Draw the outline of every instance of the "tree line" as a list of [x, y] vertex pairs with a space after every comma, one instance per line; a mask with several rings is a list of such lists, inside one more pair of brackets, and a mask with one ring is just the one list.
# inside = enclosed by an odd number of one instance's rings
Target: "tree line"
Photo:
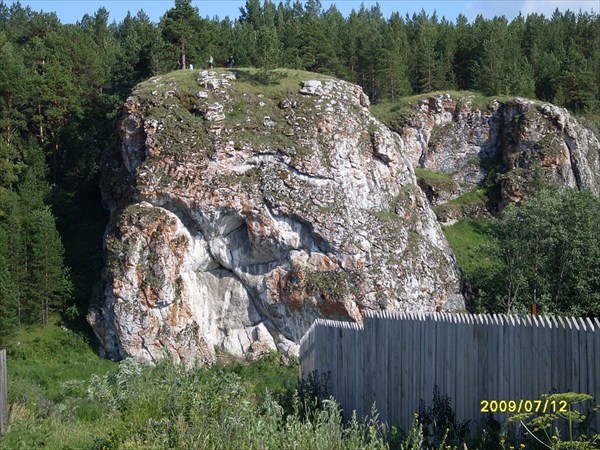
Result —
[[153, 75], [189, 66], [206, 67], [210, 54], [223, 67], [232, 54], [237, 66], [284, 67], [326, 73], [360, 84], [373, 102], [394, 100], [402, 96], [441, 90], [475, 90], [490, 95], [517, 95], [533, 97], [567, 107], [578, 113], [600, 113], [600, 22], [598, 14], [556, 11], [551, 17], [535, 14], [514, 19], [478, 17], [470, 23], [462, 14], [453, 21], [423, 12], [402, 16], [398, 12], [385, 19], [378, 5], [358, 9], [344, 17], [334, 5], [325, 10], [318, 0], [275, 3], [269, 0], [247, 0], [238, 18], [204, 18], [190, 0], [178, 0], [155, 25], [143, 11], [128, 15], [120, 22], [111, 21], [105, 7], [73, 24], [62, 24], [55, 13], [38, 13], [18, 3], [0, 5], [0, 337], [19, 324], [36, 322], [47, 323], [50, 310], [68, 311], [74, 316], [86, 310], [102, 264], [101, 239], [108, 216], [102, 208], [99, 190], [100, 154], [116, 145], [115, 121], [120, 107], [134, 85]]

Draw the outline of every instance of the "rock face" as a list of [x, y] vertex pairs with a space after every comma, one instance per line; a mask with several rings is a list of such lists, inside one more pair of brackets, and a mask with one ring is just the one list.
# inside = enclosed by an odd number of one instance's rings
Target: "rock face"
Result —
[[431, 311], [441, 305], [447, 310], [464, 308], [456, 264], [424, 193], [418, 188], [411, 161], [416, 159], [414, 149], [369, 114], [368, 99], [359, 87], [335, 79], [311, 79], [295, 73], [274, 86], [259, 88], [241, 71], [237, 79], [230, 73], [180, 71], [142, 83], [127, 101], [120, 124], [120, 153], [106, 158], [102, 188], [105, 202], [112, 214], [105, 241], [106, 261], [102, 294], [88, 316], [107, 356], [114, 358], [132, 357], [153, 362], [168, 354], [184, 364], [210, 364], [218, 351], [248, 357], [275, 349], [287, 354], [297, 354], [299, 338], [317, 317], [361, 321], [364, 309]]
[[[533, 191], [551, 185], [591, 190], [597, 196], [600, 192], [600, 144], [593, 132], [583, 126], [564, 109], [553, 105], [519, 98], [481, 103], [474, 95], [454, 96], [444, 94], [420, 100], [411, 111], [398, 116], [388, 122], [391, 128], [400, 134], [406, 148], [412, 150], [406, 153], [417, 170], [420, 185], [424, 189], [433, 205], [450, 205], [435, 209], [442, 221], [451, 221], [462, 215], [476, 215], [481, 212], [498, 210], [510, 202], [521, 202]], [[474, 201], [451, 201], [469, 193]], [[454, 205], [461, 208], [450, 208]], [[445, 178], [441, 174], [450, 176]]]

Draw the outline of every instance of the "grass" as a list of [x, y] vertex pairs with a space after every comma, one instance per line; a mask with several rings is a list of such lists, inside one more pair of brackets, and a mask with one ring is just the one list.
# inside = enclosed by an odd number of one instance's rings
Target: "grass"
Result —
[[[8, 344], [9, 401], [10, 407], [8, 432], [0, 439], [0, 449], [84, 449], [95, 450], [124, 449], [147, 450], [208, 448], [213, 449], [382, 449], [397, 448], [415, 450], [422, 448], [423, 433], [419, 425], [413, 426], [405, 439], [396, 429], [389, 436], [377, 419], [343, 421], [339, 407], [333, 400], [312, 397], [323, 385], [305, 386], [300, 390], [309, 395], [302, 398], [296, 389], [298, 365], [284, 366], [279, 355], [273, 352], [252, 365], [239, 361], [206, 369], [189, 370], [166, 361], [152, 367], [127, 359], [118, 364], [98, 358], [84, 337], [56, 324], [45, 328], [32, 327], [21, 330]], [[452, 244], [466, 247], [483, 245], [486, 224], [465, 221], [445, 230]], [[438, 448], [457, 450], [456, 444], [449, 445], [445, 438]], [[480, 447], [469, 444], [468, 448], [498, 448], [497, 440], [491, 447]]]
[[288, 69], [277, 69], [273, 70], [275, 81], [267, 84], [260, 82], [258, 77], [260, 73], [260, 69], [250, 68], [232, 69], [238, 79], [235, 84], [237, 89], [242, 90], [246, 93], [257, 95], [261, 94], [267, 97], [282, 97], [288, 94], [298, 92], [302, 81], [311, 80], [316, 80], [325, 81], [333, 78], [320, 74], [300, 70]]
[[[222, 74], [233, 72], [237, 78], [233, 85], [237, 90], [252, 95], [263, 95], [267, 97], [275, 97], [299, 91], [301, 81], [314, 79], [324, 81], [333, 78], [325, 75], [300, 70], [288, 69], [276, 69], [272, 71], [274, 75], [274, 81], [267, 84], [260, 81], [260, 70], [253, 68], [237, 68], [232, 70], [224, 69], [213, 69], [218, 77]], [[178, 70], [154, 77], [138, 85], [136, 92], [145, 95], [155, 92], [162, 95], [168, 91], [174, 91], [176, 95], [182, 93], [191, 93], [195, 95], [200, 90], [205, 90], [197, 81], [199, 70]]]
[[428, 99], [437, 96], [447, 94], [457, 103], [470, 103], [472, 108], [477, 109], [487, 109], [492, 101], [496, 100], [501, 103], [508, 102], [516, 98], [509, 96], [486, 96], [480, 93], [469, 91], [450, 91], [439, 91], [404, 97], [402, 97], [394, 101], [383, 101], [375, 105], [370, 108], [373, 115], [393, 129], [397, 129], [402, 126], [410, 122], [410, 115], [418, 112], [417, 107], [420, 101]]
[[105, 427], [95, 428], [95, 423], [102, 417], [102, 406], [85, 398], [85, 387], [93, 375], [104, 375], [116, 372], [117, 364], [98, 357], [86, 337], [60, 326], [54, 317], [54, 323], [46, 328], [36, 327], [24, 327], [7, 342], [7, 360], [9, 404], [9, 430], [0, 442], [0, 449], [67, 448], [79, 449], [90, 448], [98, 436], [108, 433], [110, 420], [105, 420]]
[[443, 226], [442, 229], [456, 257], [459, 267], [467, 274], [473, 273], [477, 270], [489, 264], [489, 260], [485, 255], [485, 246], [489, 240], [487, 235], [490, 225], [488, 221], [482, 220], [464, 219], [450, 226]]
[[486, 205], [488, 198], [488, 189], [482, 188], [478, 188], [470, 192], [464, 194], [444, 204], [432, 207], [439, 220], [444, 220], [448, 217], [452, 218], [469, 217], [480, 215], [486, 210]]
[[444, 205], [450, 206], [471, 205], [480, 203], [484, 204], [487, 198], [487, 190], [483, 188], [479, 188], [464, 194], [452, 200]]
[[92, 374], [107, 373], [116, 370], [117, 364], [111, 361], [99, 358], [92, 348], [87, 338], [82, 335], [60, 326], [56, 317], [53, 324], [45, 328], [34, 326], [23, 327], [7, 344], [7, 361], [9, 376], [9, 389], [12, 394], [10, 398], [21, 395], [26, 395], [29, 388], [35, 391], [42, 389], [50, 400], [61, 400], [65, 394], [64, 383], [88, 379]]
[[[304, 110], [312, 110], [312, 104], [319, 99], [311, 96], [303, 96], [298, 94], [302, 81], [316, 79], [322, 81], [332, 78], [327, 76], [299, 70], [285, 69], [276, 69], [270, 72], [270, 82], [264, 82], [261, 70], [250, 68], [231, 69], [215, 69], [216, 78], [220, 79], [223, 74], [233, 72], [236, 76], [236, 81], [229, 83], [226, 96], [205, 88], [198, 81], [198, 71], [182, 70], [171, 72], [151, 79], [138, 85], [134, 92], [145, 110], [145, 118], [159, 120], [161, 130], [154, 138], [163, 153], [180, 153], [201, 152], [209, 158], [214, 152], [213, 142], [208, 138], [210, 125], [202, 116], [202, 112], [211, 104], [216, 102], [222, 105], [225, 119], [217, 124], [232, 132], [228, 136], [240, 145], [250, 145], [262, 151], [271, 151], [275, 149], [288, 153], [294, 158], [300, 159], [312, 154], [312, 150], [304, 148], [296, 142], [306, 134], [305, 128], [289, 126], [285, 117], [288, 113], [279, 107], [280, 100], [297, 94]], [[274, 129], [266, 129], [264, 125], [265, 115], [275, 122]], [[207, 91], [207, 98], [198, 98], [198, 91]], [[290, 139], [289, 135], [295, 135], [296, 139]]]
[[98, 357], [84, 336], [60, 326], [55, 318], [54, 324], [45, 328], [35, 327], [24, 328], [7, 342], [9, 386], [9, 420], [7, 433], [0, 439], [0, 449], [146, 449], [247, 448], [279, 449], [284, 448], [386, 448], [380, 425], [375, 422], [342, 424], [340, 409], [334, 402], [326, 400], [318, 408], [309, 397], [301, 401], [297, 389], [298, 364], [284, 365], [279, 354], [273, 353], [252, 364], [239, 361], [213, 367], [189, 370], [166, 361], [154, 366], [146, 366], [129, 359], [118, 364]]
[[441, 172], [438, 172], [420, 168], [415, 168], [415, 173], [418, 179], [423, 181], [426, 185], [431, 186], [440, 190], [453, 192], [457, 189], [457, 185], [452, 176]]

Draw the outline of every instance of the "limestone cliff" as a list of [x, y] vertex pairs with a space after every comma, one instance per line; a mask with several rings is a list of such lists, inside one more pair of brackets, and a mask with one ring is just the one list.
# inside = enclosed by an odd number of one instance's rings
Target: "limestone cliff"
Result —
[[566, 110], [550, 104], [518, 98], [506, 99], [483, 99], [476, 94], [460, 93], [429, 96], [416, 100], [411, 106], [387, 115], [385, 122], [400, 135], [406, 148], [412, 150], [406, 153], [416, 169], [421, 186], [427, 194], [441, 221], [451, 222], [463, 216], [470, 216], [496, 212], [510, 202], [521, 202], [535, 190], [551, 185], [591, 190], [597, 196], [600, 192], [600, 143], [592, 131], [582, 125]]
[[119, 126], [120, 139], [119, 152], [106, 158], [102, 190], [112, 218], [105, 239], [106, 264], [102, 293], [88, 316], [106, 355], [112, 358], [134, 357], [153, 362], [169, 353], [175, 360], [188, 364], [213, 362], [216, 350], [247, 357], [274, 349], [293, 355], [304, 332], [317, 317], [361, 321], [364, 309], [431, 311], [438, 305], [448, 310], [464, 307], [456, 264], [424, 193], [418, 188], [412, 164], [414, 149], [370, 114], [368, 99], [358, 86], [312, 74], [290, 72], [286, 78], [268, 86], [257, 85], [249, 73], [179, 71], [152, 79], [138, 86], [126, 103]]

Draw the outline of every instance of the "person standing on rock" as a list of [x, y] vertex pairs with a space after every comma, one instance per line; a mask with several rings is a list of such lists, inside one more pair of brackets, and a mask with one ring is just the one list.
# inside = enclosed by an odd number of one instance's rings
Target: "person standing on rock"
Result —
[[230, 55], [228, 59], [228, 68], [231, 69], [234, 67], [234, 63], [235, 63], [234, 59], [232, 55]]
[[209, 56], [208, 64], [210, 69], [214, 68], [213, 67], [214, 61], [212, 55]]

